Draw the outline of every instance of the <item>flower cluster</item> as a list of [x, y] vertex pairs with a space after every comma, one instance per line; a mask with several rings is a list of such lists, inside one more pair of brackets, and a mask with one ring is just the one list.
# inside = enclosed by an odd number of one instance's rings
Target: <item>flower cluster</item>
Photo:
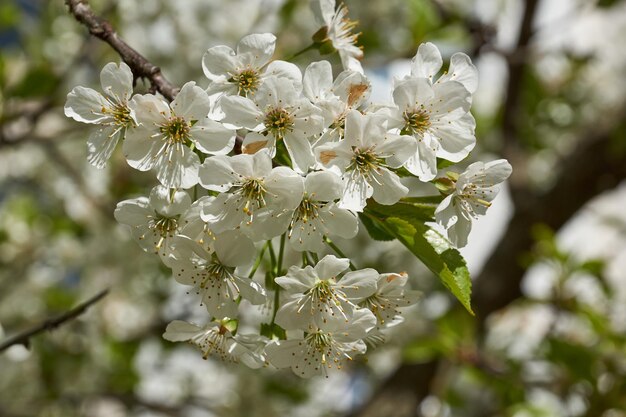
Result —
[[[148, 196], [119, 202], [114, 213], [118, 222], [129, 226], [133, 236], [145, 251], [157, 253], [179, 283], [194, 288], [212, 321], [204, 327], [174, 320], [163, 335], [170, 341], [189, 341], [207, 355], [252, 366], [288, 367], [304, 378], [323, 373], [366, 351], [368, 339], [378, 339], [381, 331], [400, 322], [400, 309], [416, 302], [418, 293], [407, 288], [407, 273], [381, 273], [369, 268], [357, 270], [330, 239], [355, 237], [359, 228], [359, 214], [365, 211], [370, 199], [382, 205], [395, 205], [410, 192], [401, 175], [436, 184], [444, 197], [434, 216], [457, 246], [465, 246], [473, 218], [484, 213], [497, 191], [495, 185], [505, 180], [512, 170], [506, 160], [473, 164], [462, 174], [451, 173], [438, 177], [438, 161], [461, 162], [477, 144], [470, 107], [477, 82], [476, 69], [465, 54], [452, 55], [449, 71], [437, 78], [443, 59], [434, 44], [422, 44], [412, 62], [411, 73], [393, 83], [393, 104], [383, 105], [369, 102], [371, 87], [358, 62], [362, 56], [344, 6], [335, 9], [334, 0], [313, 2], [322, 29], [314, 36], [314, 45], [339, 52], [344, 69], [335, 78], [329, 61], [312, 62], [304, 71], [290, 62], [273, 59], [276, 39], [271, 33], [245, 36], [234, 50], [226, 46], [211, 47], [202, 58], [202, 68], [209, 81], [207, 90], [188, 81], [171, 103], [155, 94], [133, 95], [133, 76], [127, 64], [107, 64], [100, 75], [104, 94], [79, 86], [69, 93], [64, 113], [80, 122], [101, 125], [88, 139], [88, 160], [98, 168], [104, 167], [121, 138], [124, 156], [131, 168], [154, 172], [159, 183]], [[270, 315], [258, 334], [240, 334], [240, 304], [270, 305]], [[283, 268], [284, 252], [288, 249], [302, 254], [302, 264]], [[258, 283], [255, 272], [263, 263], [268, 279]], [[341, 256], [327, 255], [316, 261], [327, 248]], [[274, 250], [275, 238], [281, 237], [278, 256]]]

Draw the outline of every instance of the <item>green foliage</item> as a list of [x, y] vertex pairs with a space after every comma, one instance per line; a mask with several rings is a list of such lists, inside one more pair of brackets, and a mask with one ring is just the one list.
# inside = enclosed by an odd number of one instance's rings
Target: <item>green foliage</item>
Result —
[[[391, 206], [381, 205], [373, 201], [369, 201], [364, 214], [380, 229], [384, 230], [388, 235], [396, 238], [404, 245], [434, 273], [439, 277], [442, 282], [471, 314], [474, 314], [471, 307], [471, 279], [465, 260], [446, 238], [430, 228], [424, 223], [433, 221], [435, 204], [418, 202], [416, 198], [409, 201], [403, 201]], [[374, 234], [378, 236], [378, 229], [374, 229]]]

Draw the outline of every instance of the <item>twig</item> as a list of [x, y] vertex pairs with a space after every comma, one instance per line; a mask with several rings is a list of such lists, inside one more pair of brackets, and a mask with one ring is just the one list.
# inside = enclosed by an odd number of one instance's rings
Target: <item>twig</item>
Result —
[[0, 345], [0, 352], [5, 350], [14, 345], [21, 344], [25, 346], [29, 346], [29, 339], [39, 333], [52, 330], [70, 320], [74, 319], [85, 312], [88, 308], [99, 301], [107, 295], [110, 289], [105, 289], [86, 301], [80, 304], [74, 308], [64, 313], [57, 317], [45, 320], [43, 323], [7, 339], [7, 340]]
[[160, 68], [152, 64], [148, 60], [119, 37], [109, 22], [93, 13], [87, 0], [64, 0], [70, 12], [75, 18], [75, 19], [88, 28], [89, 32], [94, 36], [109, 44], [115, 50], [131, 69], [135, 77], [148, 79], [152, 85], [153, 89], [159, 92], [167, 99], [171, 101], [174, 99], [179, 90], [176, 86], [169, 82], [161, 72]]

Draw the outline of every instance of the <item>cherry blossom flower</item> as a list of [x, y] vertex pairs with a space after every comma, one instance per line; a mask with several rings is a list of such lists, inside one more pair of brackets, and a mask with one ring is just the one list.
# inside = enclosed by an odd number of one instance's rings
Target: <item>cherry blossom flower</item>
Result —
[[424, 181], [431, 181], [437, 174], [437, 157], [456, 162], [463, 160], [475, 146], [476, 140], [474, 135], [475, 121], [470, 112], [471, 95], [463, 85], [456, 81], [449, 81], [432, 85], [426, 78], [407, 78], [396, 83], [393, 93], [393, 99], [396, 107], [389, 110], [390, 128], [399, 128], [402, 134], [413, 136], [417, 143], [417, 152], [403, 164], [410, 172]]
[[461, 83], [471, 95], [476, 91], [478, 83], [478, 75], [476, 67], [472, 64], [471, 59], [465, 53], [456, 53], [451, 56], [449, 70], [435, 81], [435, 76], [440, 72], [443, 62], [441, 55], [437, 47], [433, 44], [429, 42], [419, 46], [416, 56], [412, 59], [411, 66], [411, 78], [425, 78], [431, 83], [443, 83], [449, 81], [455, 81]]
[[263, 356], [259, 354], [255, 346], [264, 342], [258, 336], [250, 335], [239, 335], [236, 337], [232, 335], [228, 321], [214, 322], [202, 327], [179, 320], [175, 320], [169, 323], [163, 336], [163, 338], [169, 341], [176, 342], [186, 341], [198, 348], [203, 354], [203, 358], [206, 359], [210, 356], [215, 356], [225, 362], [242, 363], [251, 368], [255, 369], [264, 365], [265, 361]]
[[172, 253], [171, 243], [173, 238], [193, 215], [189, 210], [191, 206], [191, 197], [184, 191], [176, 191], [171, 194], [169, 189], [159, 185], [152, 189], [149, 198], [141, 197], [122, 201], [118, 203], [114, 213], [116, 220], [120, 223], [130, 226], [133, 237], [146, 252], [153, 252], [158, 254], [166, 265], [170, 264], [169, 259]]
[[376, 282], [377, 286], [375, 293], [371, 295], [364, 300], [359, 305], [372, 311], [378, 321], [378, 327], [387, 327], [392, 323], [396, 324], [400, 321], [396, 318], [402, 313], [397, 309], [409, 306], [416, 303], [422, 293], [417, 291], [406, 289], [408, 277], [407, 273], [388, 273], [386, 274], [380, 274]]
[[347, 16], [348, 14], [348, 9], [343, 3], [336, 9], [336, 4], [335, 0], [315, 0], [311, 2], [311, 6], [317, 21], [322, 26], [322, 30], [318, 32], [321, 42], [319, 43], [329, 42], [332, 46], [339, 54], [344, 69], [360, 72], [362, 73], [363, 71], [360, 61], [363, 57], [363, 50], [355, 45], [359, 35], [352, 32], [358, 22], [350, 20]]
[[318, 262], [315, 267], [309, 266], [302, 268], [295, 266], [290, 267], [286, 276], [276, 278], [275, 282], [282, 287], [289, 296], [288, 300], [277, 312], [276, 323], [286, 329], [299, 329], [308, 331], [314, 326], [320, 327], [331, 321], [337, 320], [346, 323], [351, 321], [354, 311], [358, 310], [357, 303], [374, 293], [376, 289], [377, 272], [370, 268], [348, 272], [339, 279], [339, 275], [348, 269], [350, 261], [344, 258], [337, 258], [332, 255], [327, 255]]
[[417, 143], [412, 137], [395, 135], [387, 133], [387, 120], [382, 114], [373, 114], [363, 115], [355, 110], [351, 110], [346, 117], [345, 137], [343, 141], [327, 143], [316, 148], [316, 157], [324, 168], [334, 170], [342, 175], [344, 187], [339, 207], [355, 211], [363, 211], [367, 198], [372, 197], [381, 204], [391, 205], [407, 194], [408, 188], [401, 184], [397, 175], [389, 169], [399, 167], [416, 153]]
[[227, 46], [216, 46], [207, 50], [202, 59], [202, 67], [205, 75], [211, 82], [207, 91], [211, 95], [215, 94], [252, 96], [263, 83], [266, 78], [272, 76], [289, 79], [297, 86], [301, 84], [302, 74], [296, 65], [288, 62], [277, 60], [270, 62], [275, 49], [276, 37], [268, 32], [263, 34], [253, 34], [243, 37], [237, 46], [236, 52]]
[[355, 236], [358, 231], [358, 219], [356, 215], [348, 210], [338, 207], [335, 201], [341, 197], [342, 183], [338, 175], [329, 171], [318, 171], [309, 173], [304, 180], [304, 193], [298, 206], [293, 210], [286, 210], [278, 214], [266, 212], [259, 216], [255, 225], [250, 226], [257, 237], [264, 239], [270, 239], [286, 232], [291, 248], [298, 251], [311, 251], [319, 253], [324, 249], [324, 237], [338, 237], [349, 239]]
[[153, 95], [136, 95], [130, 105], [140, 125], [128, 132], [123, 149], [129, 165], [141, 171], [156, 170], [157, 179], [167, 188], [189, 188], [197, 184], [200, 160], [194, 149], [206, 154], [224, 154], [232, 150], [235, 142], [235, 132], [212, 120], [207, 117], [210, 110], [210, 100], [205, 91], [192, 82], [188, 82], [183, 87], [173, 102], [169, 105], [161, 99]]
[[371, 86], [364, 74], [348, 70], [341, 72], [333, 82], [332, 67], [328, 61], [313, 62], [306, 68], [303, 79], [303, 93], [310, 101], [321, 109], [324, 119], [324, 125], [329, 127], [315, 145], [319, 145], [331, 141], [336, 141], [343, 137], [343, 132], [345, 125], [345, 119], [348, 112], [353, 109], [357, 109], [363, 105], [369, 97], [371, 92]]
[[471, 230], [472, 220], [478, 218], [479, 215], [484, 215], [499, 191], [498, 185], [507, 179], [513, 170], [511, 166], [504, 158], [486, 163], [476, 162], [472, 164], [453, 182], [451, 193], [438, 206], [435, 213], [436, 220], [446, 228], [450, 239], [458, 248], [466, 245], [468, 236]]
[[355, 311], [348, 323], [344, 323], [337, 321], [330, 321], [318, 327], [314, 327], [302, 337], [288, 340], [273, 341], [268, 344], [265, 350], [269, 362], [277, 368], [286, 368], [290, 367], [295, 374], [304, 378], [309, 378], [316, 375], [327, 375], [328, 370], [332, 368], [342, 369], [345, 362], [353, 359], [355, 355], [366, 353], [367, 347], [362, 339], [366, 337], [368, 332], [376, 325], [376, 319], [368, 309], [360, 309]]
[[309, 137], [319, 135], [323, 129], [323, 121], [321, 110], [300, 94], [289, 80], [270, 76], [258, 90], [254, 97], [254, 101], [248, 98], [237, 96], [223, 97], [220, 101], [222, 109], [225, 114], [223, 122], [231, 124], [239, 128], [246, 128], [258, 133], [249, 133], [243, 141], [243, 152], [249, 154], [256, 153], [259, 149], [268, 148], [273, 157], [276, 150], [276, 141], [283, 140], [288, 152], [295, 170], [304, 173], [316, 162], [309, 141]]
[[213, 245], [214, 251], [210, 252], [196, 242], [184, 236], [179, 236], [172, 242], [173, 254], [170, 263], [176, 281], [185, 285], [192, 285], [202, 298], [202, 302], [213, 317], [220, 318], [228, 317], [233, 318], [237, 316], [239, 298], [241, 297], [256, 305], [263, 304], [266, 300], [265, 291], [260, 285], [248, 278], [240, 276], [235, 268], [249, 264], [252, 260], [256, 251], [252, 242], [238, 231], [228, 231], [215, 236]]
[[124, 137], [126, 131], [136, 125], [134, 111], [128, 106], [133, 90], [133, 75], [129, 67], [123, 61], [118, 65], [112, 62], [105, 65], [101, 72], [100, 77], [103, 95], [92, 89], [80, 86], [73, 89], [68, 95], [64, 110], [66, 116], [83, 123], [102, 125], [90, 134], [88, 141], [88, 162], [98, 168], [103, 168], [113, 152], [120, 138]]
[[[216, 198], [203, 207], [202, 218], [214, 232], [219, 233], [239, 227], [246, 233], [251, 233], [248, 227], [253, 223], [258, 215], [266, 211], [277, 215], [283, 212], [294, 210], [302, 199], [304, 190], [303, 179], [294, 171], [286, 167], [280, 167], [272, 168], [272, 162], [267, 150], [262, 150], [253, 155], [217, 156], [206, 159], [199, 172], [201, 186], [210, 190], [221, 192]], [[252, 235], [253, 240], [258, 240]]]

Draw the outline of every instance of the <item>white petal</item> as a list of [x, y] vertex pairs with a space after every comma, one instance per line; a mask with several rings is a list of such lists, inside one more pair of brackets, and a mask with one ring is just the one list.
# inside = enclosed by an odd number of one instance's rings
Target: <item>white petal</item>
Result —
[[216, 235], [214, 244], [216, 253], [221, 263], [230, 267], [243, 266], [249, 264], [253, 259], [256, 253], [256, 249], [252, 241], [240, 232], [232, 230], [234, 231], [227, 231]]
[[160, 186], [156, 186], [151, 191], [149, 199], [150, 203], [150, 206], [160, 214], [166, 217], [172, 217], [180, 215], [189, 209], [191, 205], [191, 199], [188, 193], [182, 190], [176, 191], [172, 195], [167, 187]]
[[418, 110], [428, 103], [435, 95], [433, 88], [427, 80], [423, 78], [408, 78], [397, 82], [393, 94], [394, 103], [398, 106], [401, 111], [410, 110]]
[[205, 75], [210, 81], [223, 80], [229, 78], [231, 74], [235, 72], [239, 65], [239, 60], [236, 56], [234, 51], [230, 47], [221, 45], [208, 49], [203, 56], [202, 61], [202, 67]]
[[376, 292], [379, 274], [375, 269], [370, 268], [360, 270], [347, 272], [342, 279], [337, 284], [347, 295], [348, 299], [356, 303], [363, 300]]
[[361, 176], [355, 175], [353, 176], [348, 173], [344, 175], [344, 183], [343, 194], [338, 206], [341, 208], [347, 209], [352, 211], [361, 212], [365, 206], [367, 198], [371, 197], [373, 193], [373, 187]]
[[315, 159], [310, 142], [304, 137], [298, 137], [294, 135], [289, 135], [284, 138], [284, 142], [293, 165], [294, 170], [299, 173], [304, 173], [308, 172], [309, 168], [313, 166], [315, 162]]
[[241, 57], [242, 64], [247, 65], [253, 68], [262, 68], [271, 58], [275, 49], [276, 37], [270, 33], [265, 33], [263, 34], [254, 34], [248, 35], [242, 38], [237, 46], [237, 55]]
[[411, 65], [411, 75], [414, 77], [426, 78], [431, 80], [440, 70], [443, 62], [441, 55], [437, 47], [429, 42], [419, 46], [417, 54], [412, 60]]
[[302, 177], [288, 167], [275, 167], [267, 177], [265, 181], [268, 197], [265, 198], [269, 205], [277, 206], [284, 210], [293, 210], [299, 205], [302, 200], [304, 189], [304, 182]]
[[335, 0], [312, 0], [310, 4], [316, 19], [318, 23], [322, 26], [328, 26], [333, 19], [335, 12]]
[[169, 105], [161, 99], [151, 94], [144, 95], [135, 95], [129, 103], [129, 107], [134, 111], [138, 123], [143, 124], [145, 129], [154, 129], [154, 126], [162, 124], [170, 117], [171, 113]]
[[157, 179], [165, 186], [169, 188], [189, 188], [198, 183], [198, 172], [200, 165], [199, 157], [186, 146], [182, 145], [168, 147], [168, 152], [163, 152], [157, 160], [155, 166]]
[[316, 270], [312, 266], [307, 266], [304, 268], [299, 268], [296, 266], [291, 266], [288, 271], [287, 275], [285, 276], [275, 278], [275, 282], [289, 293], [294, 294], [303, 293], [309, 290], [315, 283], [318, 278]]
[[345, 130], [345, 141], [351, 145], [361, 148], [365, 148], [378, 145], [384, 139], [387, 128], [387, 122], [385, 117], [381, 114], [372, 113], [365, 115], [356, 110], [352, 110], [346, 115]]
[[120, 104], [125, 103], [130, 99], [133, 91], [133, 75], [130, 69], [126, 63], [122, 62], [118, 65], [112, 62], [105, 65], [100, 74], [101, 87], [106, 94]]
[[307, 175], [305, 179], [305, 191], [312, 199], [325, 202], [338, 200], [341, 197], [342, 187], [341, 177], [330, 171], [320, 171], [316, 172], [312, 172]]
[[319, 261], [314, 268], [317, 274], [320, 279], [325, 279], [336, 278], [339, 274], [348, 269], [350, 264], [350, 260], [345, 258], [338, 258], [333, 255], [327, 255]]
[[181, 89], [174, 100], [171, 104], [171, 108], [177, 117], [182, 117], [188, 122], [195, 120], [200, 121], [207, 117], [211, 109], [210, 100], [205, 90], [195, 85], [195, 82], [187, 82]]
[[212, 154], [225, 154], [229, 152], [233, 149], [235, 143], [236, 135], [234, 131], [223, 126], [222, 124], [207, 118], [204, 118], [190, 128], [190, 132], [191, 138], [199, 150], [205, 153]]
[[169, 323], [163, 336], [164, 339], [174, 342], [187, 341], [191, 339], [203, 331], [200, 327], [180, 320], [175, 320]]
[[94, 130], [90, 135], [87, 142], [88, 162], [100, 170], [105, 167], [107, 162], [110, 158], [122, 134], [122, 130], [118, 130], [118, 127], [114, 126], [107, 126]]
[[92, 89], [79, 86], [73, 89], [68, 95], [64, 110], [66, 116], [80, 122], [95, 124], [112, 118], [103, 113], [103, 109], [109, 108], [110, 104], [100, 93]]
[[302, 86], [302, 74], [299, 68], [295, 64], [285, 61], [275, 60], [270, 63], [267, 67], [264, 73], [264, 77], [269, 77], [271, 76], [283, 79], [286, 79], [291, 81], [296, 90], [301, 90]]
[[323, 221], [325, 233], [330, 236], [337, 236], [346, 239], [354, 238], [358, 231], [358, 220], [357, 216], [348, 210], [340, 208], [333, 203], [326, 206], [319, 213], [320, 217]]
[[403, 136], [388, 134], [383, 142], [376, 148], [376, 152], [381, 156], [384, 156], [387, 160], [388, 165], [394, 168], [399, 167], [413, 155], [416, 153], [418, 145], [416, 139], [410, 136]]
[[463, 53], [455, 53], [451, 58], [448, 72], [440, 77], [437, 82], [456, 81], [460, 82], [472, 94], [476, 92], [478, 84], [478, 75], [476, 67], [472, 63], [470, 57]]
[[436, 152], [438, 157], [454, 162], [459, 162], [467, 157], [476, 144], [476, 138], [474, 135], [474, 129], [475, 123], [473, 118], [469, 112], [465, 116], [458, 120], [451, 121], [448, 123], [442, 123], [434, 124], [429, 131], [440, 144]]
[[417, 141], [417, 152], [405, 162], [404, 167], [412, 174], [417, 176], [422, 181], [427, 182], [435, 178], [437, 174], [437, 168], [436, 153], [434, 149], [428, 145], [428, 139], [425, 140]]
[[150, 137], [154, 133], [141, 126], [127, 130], [125, 139], [123, 142], [123, 152], [128, 163], [132, 167], [141, 171], [147, 171], [153, 168], [156, 161], [156, 157], [164, 144], [163, 140]]
[[218, 155], [206, 159], [199, 169], [199, 182], [204, 188], [215, 191], [227, 191], [240, 177], [234, 169], [232, 165], [233, 157], [229, 157], [224, 155]]
[[116, 207], [114, 214], [115, 218], [118, 222], [132, 227], [146, 223], [149, 216], [154, 214], [153, 210], [149, 207], [149, 200], [145, 197], [138, 197], [140, 198], [126, 200], [119, 202]]
[[312, 62], [305, 70], [303, 82], [303, 92], [306, 97], [314, 103], [326, 98], [327, 95], [333, 87], [333, 77], [331, 64], [327, 61]]
[[375, 174], [373, 174], [374, 179], [370, 183], [373, 188], [373, 196], [374, 200], [381, 204], [387, 205], [391, 205], [397, 202], [408, 193], [408, 188], [401, 183], [398, 176], [394, 173], [386, 169], [382, 168]]
[[468, 236], [471, 230], [472, 222], [462, 216], [459, 216], [458, 220], [448, 231], [448, 236], [453, 244], [458, 248], [461, 248], [467, 245]]
[[276, 317], [276, 323], [283, 328], [287, 330], [303, 329], [307, 329], [311, 319], [309, 309], [301, 309], [301, 305], [300, 303], [301, 298], [297, 297], [283, 304], [278, 311]]
[[431, 113], [431, 117], [437, 117], [443, 120], [453, 120], [461, 117], [469, 112], [471, 105], [471, 95], [462, 84], [455, 81], [451, 81], [444, 83], [438, 83], [433, 86], [433, 90], [435, 94], [433, 101], [433, 105]]
[[266, 352], [268, 361], [277, 368], [286, 368], [291, 366], [294, 361], [294, 358], [301, 358], [303, 350], [302, 343], [300, 340], [274, 340], [267, 345], [265, 350]]
[[250, 132], [246, 134], [246, 135], [242, 143], [242, 153], [247, 154], [253, 154], [257, 153], [260, 149], [268, 149], [270, 157], [274, 157], [276, 153], [276, 138], [272, 135], [265, 135], [255, 132]]
[[227, 96], [220, 99], [220, 105], [225, 115], [223, 122], [231, 124], [240, 128], [244, 127], [251, 130], [256, 130], [263, 120], [263, 114], [252, 100], [239, 96]]

